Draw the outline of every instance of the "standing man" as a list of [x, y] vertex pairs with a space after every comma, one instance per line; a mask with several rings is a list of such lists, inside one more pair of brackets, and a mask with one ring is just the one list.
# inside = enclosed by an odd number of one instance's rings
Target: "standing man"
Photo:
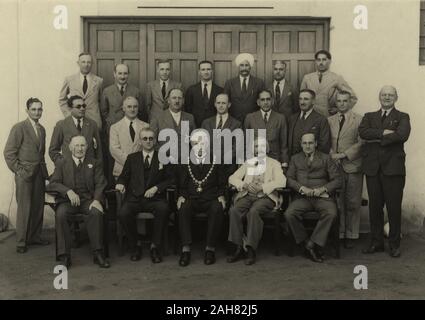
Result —
[[58, 162], [49, 184], [46, 190], [58, 192], [60, 196], [57, 200], [59, 204], [56, 210], [57, 251], [59, 260], [68, 268], [71, 266], [71, 245], [72, 241], [71, 236], [70, 227], [67, 216], [83, 212], [85, 223], [93, 252], [94, 262], [102, 268], [110, 268], [109, 262], [105, 259], [103, 251], [103, 217], [104, 211], [102, 203], [104, 202], [103, 192], [107, 184], [100, 161], [92, 158], [86, 154], [87, 144], [85, 137], [80, 135], [72, 137], [69, 145], [70, 153], [67, 154], [63, 161]]
[[328, 122], [326, 118], [314, 110], [315, 100], [315, 92], [309, 89], [304, 89], [300, 91], [299, 100], [300, 112], [291, 116], [289, 123], [288, 141], [289, 157], [302, 151], [302, 148], [300, 142], [304, 133], [313, 133], [315, 136], [318, 150], [324, 153], [329, 153], [330, 149], [330, 131]]
[[48, 245], [49, 241], [41, 239], [41, 235], [43, 223], [44, 203], [45, 181], [48, 177], [44, 156], [45, 152], [45, 143], [46, 133], [44, 128], [39, 122], [43, 112], [42, 103], [38, 98], [29, 98], [26, 103], [26, 111], [28, 115], [27, 119], [14, 125], [8, 137], [4, 151], [4, 156], [6, 163], [9, 168], [15, 175], [17, 210], [16, 232], [17, 246], [17, 253], [25, 253], [27, 250], [27, 246], [33, 244]]
[[258, 129], [266, 129], [267, 143], [268, 141], [269, 149], [268, 156], [278, 161], [285, 172], [286, 172], [289, 162], [287, 143], [287, 122], [284, 115], [277, 112], [271, 109], [273, 104], [272, 93], [268, 90], [261, 90], [258, 96], [257, 103], [261, 110], [248, 114], [245, 119], [244, 126], [245, 129], [255, 129], [258, 133]]
[[239, 72], [239, 76], [226, 81], [224, 89], [224, 92], [229, 95], [232, 106], [232, 108], [230, 112], [232, 116], [242, 123], [244, 120], [246, 115], [259, 109], [256, 102], [259, 92], [264, 89], [264, 81], [251, 75], [251, 69], [254, 64], [254, 56], [248, 53], [241, 53], [236, 57], [235, 62]]
[[171, 62], [168, 60], [159, 60], [157, 63], [157, 79], [150, 82], [148, 82], [146, 92], [146, 106], [149, 116], [149, 123], [155, 117], [161, 117], [163, 111], [168, 108], [167, 101], [168, 96], [171, 90], [177, 88], [182, 90], [182, 84], [174, 80], [170, 79], [171, 67]]
[[145, 211], [152, 212], [154, 216], [152, 240], [150, 251], [151, 259], [153, 263], [158, 263], [162, 261], [160, 250], [162, 244], [163, 234], [166, 230], [170, 210], [165, 196], [166, 188], [170, 186], [173, 182], [173, 176], [166, 167], [159, 162], [158, 156], [158, 152], [154, 150], [156, 142], [155, 135], [152, 129], [148, 128], [143, 128], [140, 132], [140, 136], [142, 147], [142, 151], [130, 154], [125, 162], [124, 168], [117, 182], [116, 189], [126, 194], [123, 205], [118, 213], [118, 217], [126, 233], [128, 239], [131, 255], [130, 260], [137, 261], [141, 259], [142, 251], [141, 246], [137, 246], [137, 229], [136, 216], [138, 212]]
[[57, 165], [57, 161], [64, 158], [67, 155], [71, 155], [69, 144], [73, 136], [78, 135], [83, 135], [86, 140], [86, 148], [87, 156], [102, 161], [102, 150], [98, 126], [95, 121], [85, 116], [86, 108], [87, 107], [82, 97], [78, 96], [71, 96], [68, 100], [68, 104], [71, 111], [71, 114], [64, 119], [57, 122], [53, 132], [49, 148], [49, 155], [52, 161]]
[[108, 132], [110, 127], [124, 117], [123, 102], [127, 97], [134, 97], [138, 102], [138, 117], [144, 121], [147, 121], [147, 113], [142, 106], [142, 97], [139, 88], [127, 82], [130, 72], [128, 64], [115, 64], [113, 76], [114, 74], [115, 83], [105, 88], [102, 93], [101, 110], [103, 120], [106, 124], [107, 129], [106, 132]]
[[337, 93], [336, 102], [338, 113], [328, 118], [331, 134], [332, 145], [330, 155], [339, 167], [343, 182], [343, 194], [341, 207], [343, 212], [340, 218], [340, 238], [345, 239], [345, 248], [353, 248], [353, 240], [359, 239], [360, 210], [362, 198], [363, 176], [361, 169], [361, 152], [362, 140], [360, 139], [358, 130], [362, 117], [351, 110], [351, 94], [347, 91], [341, 91]]
[[360, 137], [365, 140], [362, 152], [363, 158], [363, 172], [365, 173], [369, 198], [369, 209], [371, 233], [371, 241], [369, 247], [362, 252], [368, 254], [384, 250], [384, 239], [383, 235], [384, 219], [383, 207], [386, 206], [390, 228], [389, 233], [390, 257], [400, 257], [401, 209], [406, 174], [404, 143], [408, 140], [411, 128], [409, 115], [396, 109], [395, 104], [398, 98], [397, 90], [392, 86], [385, 86], [380, 90], [379, 97], [381, 109], [374, 112], [366, 113], [360, 125], [359, 130]]
[[113, 174], [114, 178], [118, 178], [120, 175], [128, 155], [135, 152], [140, 151], [141, 146], [139, 145], [144, 142], [140, 140], [140, 132], [145, 128], [149, 127], [149, 124], [138, 119], [138, 101], [135, 97], [129, 96], [124, 99], [122, 108], [124, 115], [124, 117], [116, 123], [111, 126], [110, 131], [109, 149], [114, 161]]
[[200, 82], [189, 87], [186, 92], [185, 107], [185, 111], [194, 115], [195, 123], [197, 129], [201, 127], [203, 121], [208, 118], [212, 117], [217, 113], [214, 105], [217, 95], [223, 92], [223, 88], [213, 83], [213, 66], [211, 61], [201, 61], [199, 64], [199, 75], [201, 79]]
[[273, 105], [273, 110], [285, 115], [286, 119], [289, 120], [290, 116], [295, 113], [299, 111], [298, 103], [297, 99], [298, 95], [296, 91], [289, 82], [285, 78], [287, 67], [286, 62], [282, 60], [276, 60], [273, 67], [273, 83], [272, 88], [270, 88], [274, 102]]
[[92, 63], [92, 57], [90, 53], [80, 53], [77, 64], [79, 65], [80, 72], [74, 75], [69, 76], [65, 78], [64, 83], [61, 89], [59, 97], [59, 104], [64, 116], [65, 117], [69, 116], [71, 112], [67, 103], [69, 97], [72, 96], [77, 95], [82, 97], [87, 107], [86, 116], [95, 121], [99, 129], [102, 128], [102, 123], [99, 105], [101, 99], [103, 83], [103, 79], [91, 73]]
[[186, 266], [190, 263], [191, 257], [192, 232], [191, 227], [192, 216], [199, 212], [206, 212], [208, 218], [208, 222], [204, 263], [208, 265], [214, 264], [216, 260], [215, 255], [215, 249], [218, 241], [226, 205], [224, 196], [224, 192], [227, 184], [225, 178], [223, 166], [216, 164], [209, 150], [209, 138], [202, 129], [191, 135], [190, 140], [193, 148], [191, 159], [188, 164], [181, 164], [178, 168], [178, 178], [177, 182], [178, 192], [178, 199], [177, 204], [180, 235], [182, 246], [182, 252], [179, 261], [179, 266]]
[[[319, 249], [324, 247], [333, 222], [337, 215], [337, 208], [335, 200], [332, 197], [336, 190], [341, 187], [342, 183], [338, 170], [335, 164], [331, 159], [329, 155], [316, 150], [317, 144], [314, 133], [307, 133], [302, 136], [301, 144], [303, 151], [291, 157], [289, 168], [287, 174], [288, 186], [296, 192], [295, 198], [290, 204], [284, 214], [290, 228], [297, 244], [303, 244], [307, 255], [312, 261], [320, 263], [324, 261]], [[320, 217], [311, 236], [309, 238], [303, 225], [302, 220], [303, 215], [311, 211], [316, 211], [320, 213]]]
[[316, 99], [315, 110], [323, 116], [327, 117], [336, 113], [337, 112], [336, 105], [336, 95], [338, 91], [348, 91], [351, 95], [351, 108], [356, 104], [357, 98], [353, 90], [341, 75], [329, 71], [332, 57], [328, 51], [324, 50], [320, 50], [315, 53], [316, 72], [310, 73], [305, 75], [300, 86], [300, 90], [307, 89], [313, 90], [316, 94]]

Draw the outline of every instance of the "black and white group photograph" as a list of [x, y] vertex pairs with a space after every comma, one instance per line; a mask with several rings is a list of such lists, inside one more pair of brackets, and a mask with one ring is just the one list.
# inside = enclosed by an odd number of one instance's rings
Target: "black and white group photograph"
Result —
[[425, 1], [237, 0], [228, 1], [102, 0], [9, 0], [0, 2], [0, 67], [7, 72], [0, 79], [1, 90], [0, 145], [3, 155], [0, 165], [0, 300], [161, 300], [163, 305], [150, 311], [163, 319], [231, 316], [260, 317], [265, 311], [262, 300], [425, 300], [425, 145], [420, 138], [424, 133], [425, 69]]

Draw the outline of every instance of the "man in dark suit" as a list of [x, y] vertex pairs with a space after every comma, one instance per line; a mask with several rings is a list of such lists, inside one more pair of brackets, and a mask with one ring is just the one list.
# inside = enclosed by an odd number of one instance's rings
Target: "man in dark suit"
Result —
[[287, 66], [285, 61], [281, 60], [275, 60], [273, 68], [273, 81], [272, 88], [270, 88], [272, 95], [274, 103], [273, 104], [273, 110], [285, 115], [286, 119], [289, 120], [290, 116], [295, 113], [299, 111], [298, 103], [297, 99], [298, 95], [296, 91], [292, 86], [290, 82], [285, 79], [286, 72]]
[[58, 160], [71, 155], [69, 144], [73, 136], [78, 135], [82, 135], [86, 138], [87, 146], [87, 156], [101, 161], [102, 157], [102, 149], [98, 126], [96, 124], [93, 120], [85, 116], [86, 105], [80, 96], [73, 96], [68, 99], [68, 104], [71, 109], [71, 115], [67, 116], [64, 120], [60, 120], [55, 127], [52, 136], [49, 149], [49, 156], [56, 166]]
[[42, 103], [38, 98], [29, 98], [26, 103], [26, 111], [28, 115], [27, 119], [14, 125], [8, 137], [4, 151], [4, 156], [6, 163], [9, 168], [15, 175], [16, 190], [17, 212], [16, 228], [17, 250], [18, 253], [26, 253], [28, 245], [33, 244], [48, 245], [49, 241], [41, 239], [41, 233], [43, 224], [45, 179], [47, 179], [48, 175], [44, 157], [45, 151], [45, 141], [46, 133], [44, 128], [39, 122], [43, 112]]
[[[238, 146], [243, 145], [244, 141], [243, 130], [236, 130], [241, 128], [241, 123], [233, 117], [229, 115], [229, 109], [232, 105], [229, 101], [229, 97], [226, 93], [222, 93], [216, 96], [215, 107], [217, 111], [217, 114], [207, 119], [202, 122], [202, 129], [205, 129], [208, 133], [211, 141], [213, 141], [212, 147], [219, 144], [219, 139], [221, 139], [221, 163], [227, 165], [228, 172], [226, 174], [226, 178], [237, 169], [236, 161], [238, 157], [243, 155], [237, 152]], [[235, 139], [231, 138], [232, 142], [226, 142], [225, 135], [228, 133], [235, 136]], [[219, 132], [222, 134], [214, 134], [214, 130], [225, 130]], [[228, 163], [230, 159], [232, 163]]]
[[67, 216], [79, 213], [83, 213], [94, 257], [94, 263], [98, 264], [101, 268], [109, 268], [110, 264], [105, 258], [103, 252], [102, 234], [103, 226], [103, 218], [104, 210], [102, 205], [103, 199], [103, 192], [106, 186], [106, 180], [103, 174], [103, 170], [99, 160], [92, 158], [86, 154], [87, 144], [85, 137], [78, 135], [71, 138], [69, 146], [71, 154], [66, 156], [63, 161], [59, 161], [47, 187], [48, 191], [58, 192], [60, 196], [57, 200], [59, 204], [56, 210], [56, 218], [57, 250], [60, 261], [67, 267], [71, 267], [71, 234]]
[[254, 63], [254, 57], [248, 53], [241, 53], [236, 57], [235, 62], [236, 65], [239, 69], [239, 75], [236, 77], [226, 81], [224, 89], [224, 92], [229, 95], [232, 107], [229, 113], [243, 124], [246, 115], [259, 109], [256, 102], [259, 92], [264, 89], [264, 83], [262, 79], [255, 77], [250, 74]]
[[[317, 246], [324, 247], [333, 222], [337, 214], [336, 202], [331, 196], [342, 184], [341, 176], [334, 162], [329, 155], [316, 150], [317, 144], [314, 133], [307, 133], [302, 136], [301, 144], [303, 151], [291, 157], [289, 168], [287, 174], [287, 178], [288, 186], [296, 192], [296, 197], [289, 205], [284, 215], [289, 225], [297, 244], [303, 244], [307, 254], [312, 261], [317, 262], [323, 262], [323, 258], [319, 252]], [[309, 239], [302, 223], [302, 215], [310, 211], [316, 211], [320, 213], [320, 218], [312, 234]]]
[[[169, 92], [168, 101], [169, 109], [164, 111], [160, 116], [154, 116], [151, 121], [150, 126], [153, 130], [158, 140], [158, 146], [161, 147], [166, 144], [168, 144], [169, 150], [167, 153], [171, 162], [178, 163], [180, 158], [182, 139], [185, 139], [187, 147], [188, 135], [195, 129], [195, 125], [193, 115], [181, 110], [184, 104], [184, 95], [182, 89], [173, 89]], [[174, 141], [170, 135], [166, 134], [166, 142], [159, 136], [162, 130], [166, 130], [170, 134], [176, 135], [177, 139]], [[163, 147], [167, 149], [167, 146]]]
[[271, 109], [273, 103], [272, 98], [272, 93], [268, 90], [261, 90], [258, 96], [257, 103], [261, 110], [248, 114], [245, 119], [244, 126], [245, 129], [253, 129], [257, 131], [260, 129], [266, 129], [266, 136], [269, 147], [269, 151], [268, 156], [280, 162], [282, 167], [286, 171], [289, 163], [287, 143], [287, 122], [285, 116]]
[[330, 130], [328, 122], [326, 118], [318, 113], [313, 109], [315, 101], [315, 92], [309, 89], [300, 90], [299, 99], [300, 112], [291, 116], [289, 120], [288, 145], [289, 153], [289, 157], [302, 151], [300, 143], [302, 135], [306, 133], [314, 133], [316, 140], [318, 150], [324, 153], [329, 153], [331, 145]]
[[381, 109], [374, 112], [366, 113], [359, 127], [359, 136], [367, 142], [363, 145], [362, 154], [362, 168], [365, 173], [369, 198], [369, 210], [371, 233], [371, 241], [369, 247], [362, 252], [368, 254], [384, 250], [384, 239], [383, 235], [384, 219], [383, 207], [386, 206], [390, 228], [389, 235], [390, 257], [400, 257], [401, 209], [406, 173], [404, 143], [408, 140], [411, 128], [409, 115], [396, 109], [395, 104], [398, 98], [396, 89], [391, 86], [384, 86], [381, 90], [379, 96]]
[[190, 246], [192, 242], [191, 219], [194, 214], [200, 212], [206, 212], [208, 219], [208, 224], [204, 264], [209, 265], [215, 263], [215, 249], [221, 229], [225, 205], [224, 191], [227, 184], [224, 173], [223, 166], [216, 164], [213, 158], [210, 154], [209, 138], [203, 129], [194, 132], [191, 136], [192, 149], [189, 164], [181, 164], [178, 168], [178, 178], [177, 182], [178, 190], [178, 199], [177, 203], [179, 227], [182, 246], [182, 251], [179, 262], [179, 266], [187, 266], [190, 262], [191, 257]]
[[216, 111], [214, 107], [215, 99], [217, 95], [223, 92], [223, 88], [213, 83], [213, 66], [211, 61], [201, 61], [199, 64], [199, 73], [201, 80], [200, 82], [189, 87], [186, 92], [185, 101], [185, 106], [184, 110], [194, 115], [196, 128], [200, 128], [204, 120], [215, 115]]
[[138, 103], [138, 118], [146, 122], [148, 121], [147, 109], [142, 106], [142, 97], [139, 88], [127, 82], [130, 72], [128, 64], [116, 64], [114, 68], [114, 75], [115, 83], [105, 88], [102, 93], [101, 108], [101, 112], [103, 121], [106, 122], [107, 132], [109, 132], [109, 128], [124, 117], [123, 106], [123, 101], [128, 97], [133, 97], [137, 99]]
[[116, 189], [122, 193], [126, 193], [124, 202], [118, 216], [127, 236], [131, 253], [131, 261], [140, 261], [142, 252], [141, 247], [137, 245], [137, 225], [135, 216], [138, 212], [145, 211], [152, 212], [154, 216], [153, 232], [150, 253], [151, 259], [153, 263], [158, 263], [162, 261], [159, 249], [161, 248], [163, 236], [163, 232], [165, 232], [170, 211], [165, 195], [166, 188], [173, 183], [173, 176], [166, 167], [159, 162], [158, 157], [158, 152], [154, 150], [156, 144], [154, 131], [149, 128], [143, 128], [140, 132], [140, 136], [142, 147], [142, 151], [130, 154], [127, 158], [122, 172], [117, 181]]

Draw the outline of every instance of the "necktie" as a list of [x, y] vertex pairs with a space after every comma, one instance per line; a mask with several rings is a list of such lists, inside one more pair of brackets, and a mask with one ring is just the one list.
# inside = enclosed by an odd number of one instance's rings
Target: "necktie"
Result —
[[207, 83], [204, 84], [203, 94], [203, 98], [206, 100], [208, 100], [208, 96]]
[[384, 114], [382, 115], [381, 122], [383, 123], [385, 120], [387, 116], [387, 111], [384, 111]]
[[144, 162], [144, 166], [147, 170], [150, 166], [149, 159], [149, 155], [146, 155]]
[[275, 89], [275, 94], [276, 104], [279, 104], [281, 96], [280, 85], [280, 81], [277, 81], [277, 83]]
[[303, 110], [301, 114], [301, 119], [304, 120], [306, 119], [306, 114]]
[[84, 75], [83, 88], [83, 93], [86, 94], [88, 87], [87, 77], [85, 76]]
[[321, 83], [323, 75], [322, 73], [319, 73], [318, 77], [319, 79], [319, 83]]
[[77, 168], [80, 169], [81, 169], [83, 164], [82, 163], [81, 159], [79, 159]]
[[222, 115], [220, 115], [219, 120], [219, 122], [217, 126], [217, 129], [222, 129], [223, 124], [223, 120]]
[[40, 146], [42, 142], [41, 127], [40, 125], [37, 121], [35, 125], [36, 127], [36, 134], [39, 141]]
[[247, 93], [246, 78], [243, 79], [242, 90], [242, 92], [245, 96]]
[[120, 92], [121, 96], [123, 96], [125, 92], [124, 90], [124, 86], [122, 85], [120, 88]]
[[81, 119], [78, 119], [77, 122], [77, 129], [81, 134], [82, 129], [81, 124]]
[[166, 84], [167, 83], [163, 82], [162, 89], [162, 94], [164, 100], [166, 96]]
[[268, 114], [266, 111], [264, 114], [264, 121], [266, 125], [268, 121]]
[[135, 135], [135, 131], [133, 127], [133, 121], [131, 121], [129, 127], [130, 136], [132, 140], [133, 143], [134, 141]]
[[340, 132], [345, 122], [345, 115], [342, 114], [340, 117], [339, 130]]

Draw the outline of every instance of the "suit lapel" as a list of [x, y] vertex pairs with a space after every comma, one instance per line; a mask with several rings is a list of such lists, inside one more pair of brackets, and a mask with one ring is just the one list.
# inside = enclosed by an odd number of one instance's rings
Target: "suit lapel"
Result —
[[144, 184], [144, 164], [143, 153], [144, 152], [140, 151], [135, 159], [135, 172], [139, 172], [140, 183]]
[[74, 166], [74, 162], [72, 157], [68, 157], [70, 158], [66, 158], [64, 166], [64, 174], [66, 174], [71, 184], [69, 187], [72, 189], [76, 188], [75, 187], [75, 177]]
[[[353, 116], [354, 118], [354, 114], [350, 114], [348, 117], [348, 119], [346, 119], [344, 124], [339, 135], [339, 137], [345, 136], [343, 135], [347, 132], [353, 124], [354, 121]], [[338, 128], [339, 130], [339, 120], [337, 117]]]
[[35, 131], [32, 125], [30, 120], [28, 119], [27, 118], [25, 125], [26, 125], [26, 129], [27, 133], [31, 136], [31, 138], [38, 147], [40, 147], [40, 142], [36, 135]]
[[236, 93], [238, 96], [242, 96], [241, 83], [240, 78], [238, 75], [233, 81], [234, 87], [236, 91]]
[[159, 163], [158, 156], [157, 152], [154, 152], [152, 159], [150, 168], [151, 168], [150, 174], [146, 185], [149, 186], [153, 178], [154, 177], [158, 174], [159, 168]]

